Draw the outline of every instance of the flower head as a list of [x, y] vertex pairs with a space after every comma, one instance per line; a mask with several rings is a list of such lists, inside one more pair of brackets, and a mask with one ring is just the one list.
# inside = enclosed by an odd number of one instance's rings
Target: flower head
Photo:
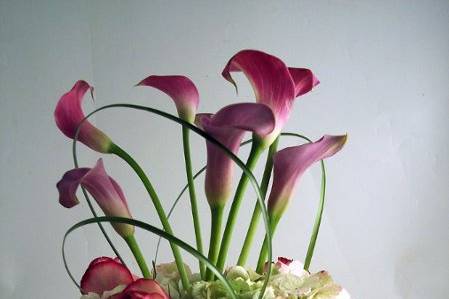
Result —
[[347, 135], [336, 136], [326, 135], [315, 142], [286, 148], [278, 152], [274, 156], [274, 166], [273, 183], [270, 195], [268, 201], [268, 210], [271, 215], [280, 216], [284, 211], [290, 199], [300, 177], [313, 163], [331, 156], [338, 152], [344, 145], [347, 139]]
[[194, 121], [199, 102], [199, 95], [197, 89], [192, 81], [188, 77], [176, 75], [164, 76], [159, 76], [153, 75], [144, 79], [136, 85], [141, 86], [150, 86], [160, 90], [170, 96], [176, 105], [179, 117], [193, 124]]
[[[71, 90], [63, 95], [58, 102], [54, 112], [54, 117], [58, 128], [68, 137], [72, 139], [75, 138], [76, 131], [81, 122], [85, 117], [81, 106], [85, 93], [90, 89], [92, 93], [93, 88], [85, 81], [81, 80], [75, 83]], [[104, 153], [108, 153], [112, 143], [111, 139], [107, 135], [87, 121], [84, 121], [79, 129], [78, 140], [87, 146], [96, 151]]]
[[[115, 180], [108, 176], [105, 170], [102, 159], [99, 159], [94, 168], [76, 168], [66, 172], [57, 184], [57, 188], [59, 192], [59, 203], [68, 209], [78, 204], [79, 202], [76, 196], [76, 191], [80, 185], [85, 188], [94, 198], [100, 207], [107, 216], [111, 216], [132, 218], [127, 205], [126, 199], [122, 190]], [[124, 237], [134, 234], [134, 226], [128, 224], [118, 223], [111, 224], [117, 232]]]
[[[199, 114], [196, 121], [198, 125], [224, 145], [235, 154], [237, 153], [246, 130], [254, 132], [256, 138], [263, 138], [272, 132], [275, 123], [274, 116], [270, 108], [263, 104], [251, 103], [241, 103], [227, 106], [218, 111], [215, 115], [209, 114]], [[206, 191], [206, 195], [210, 205], [224, 204], [230, 195], [233, 170], [233, 162], [222, 150], [211, 142], [207, 142], [207, 157], [206, 180], [205, 185]]]
[[267, 105], [272, 109], [276, 119], [276, 124], [275, 128], [271, 134], [265, 137], [270, 143], [276, 138], [281, 131], [289, 116], [293, 101], [296, 97], [306, 93], [319, 83], [317, 79], [310, 70], [299, 68], [289, 68], [278, 58], [272, 55], [256, 50], [242, 50], [233, 56], [226, 65], [222, 73], [223, 77], [230, 82], [237, 88], [236, 84], [230, 72], [242, 71], [246, 76], [250, 82], [255, 92], [256, 101]]

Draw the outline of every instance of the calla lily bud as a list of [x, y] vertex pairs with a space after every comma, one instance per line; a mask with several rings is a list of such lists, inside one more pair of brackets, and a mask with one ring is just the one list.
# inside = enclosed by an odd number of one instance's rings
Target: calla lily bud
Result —
[[[58, 102], [54, 112], [54, 117], [58, 128], [69, 138], [74, 139], [78, 126], [85, 117], [82, 107], [82, 102], [85, 94], [88, 90], [93, 91], [93, 88], [85, 81], [81, 80], [76, 82], [72, 89], [63, 95]], [[103, 153], [108, 153], [112, 144], [111, 139], [104, 133], [93, 125], [88, 121], [84, 121], [79, 130], [78, 139], [82, 143], [94, 150]]]
[[286, 148], [276, 153], [273, 158], [274, 168], [272, 189], [268, 201], [268, 210], [271, 216], [280, 217], [285, 210], [297, 184], [301, 176], [313, 163], [332, 156], [342, 149], [347, 139], [347, 135], [334, 136], [326, 135], [315, 142]]
[[[254, 103], [240, 103], [227, 106], [218, 111], [215, 115], [209, 114], [201, 114], [197, 115], [196, 124], [219, 141], [235, 154], [237, 153], [246, 130], [254, 133], [256, 138], [262, 139], [273, 131], [275, 123], [274, 115], [270, 108], [266, 105]], [[207, 163], [205, 185], [206, 196], [211, 206], [220, 205], [224, 205], [229, 197], [231, 191], [234, 162], [224, 153], [222, 149], [207, 141]]]
[[136, 85], [141, 86], [151, 86], [165, 93], [172, 98], [176, 106], [179, 117], [191, 123], [195, 122], [194, 121], [199, 102], [199, 94], [196, 87], [192, 81], [187, 77], [178, 75], [160, 76], [153, 75], [146, 78]]
[[237, 86], [230, 73], [240, 71], [244, 73], [250, 82], [254, 90], [257, 102], [267, 105], [272, 109], [276, 119], [276, 123], [275, 128], [271, 134], [265, 137], [266, 143], [271, 143], [278, 136], [289, 117], [293, 102], [295, 98], [306, 93], [319, 83], [317, 79], [310, 70], [297, 68], [288, 68], [282, 60], [272, 55], [256, 50], [242, 50], [233, 56], [226, 65], [222, 73], [223, 77], [237, 88]]
[[[79, 168], [73, 169], [65, 173], [62, 178], [57, 184], [57, 188], [59, 192], [59, 203], [68, 209], [78, 204], [79, 202], [76, 196], [76, 191], [80, 185], [86, 189], [94, 198], [106, 216], [110, 216], [132, 218], [127, 205], [126, 199], [122, 190], [115, 180], [108, 176], [105, 170], [102, 159], [99, 159], [94, 168]], [[128, 224], [118, 223], [112, 223], [113, 227], [121, 237], [131, 236], [134, 232], [134, 226]]]

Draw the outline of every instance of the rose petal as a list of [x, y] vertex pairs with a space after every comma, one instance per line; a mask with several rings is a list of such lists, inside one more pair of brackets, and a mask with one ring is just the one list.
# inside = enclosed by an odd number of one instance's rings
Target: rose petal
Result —
[[104, 291], [108, 291], [113, 289], [119, 285], [125, 284], [126, 285], [130, 284], [133, 280], [132, 274], [125, 266], [120, 263], [116, 262], [112, 260], [105, 260], [103, 261], [98, 261], [89, 266], [81, 280], [81, 288], [83, 293], [93, 292], [101, 295]]

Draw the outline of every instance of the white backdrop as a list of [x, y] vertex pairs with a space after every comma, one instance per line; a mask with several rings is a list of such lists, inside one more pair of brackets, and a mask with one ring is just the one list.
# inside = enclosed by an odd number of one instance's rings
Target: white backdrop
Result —
[[[328, 202], [312, 268], [318, 270], [325, 268], [358, 299], [393, 298], [447, 298], [449, 270], [448, 251], [449, 177], [449, 21], [449, 1], [335, 1], [228, 1], [178, 1], [167, 3], [159, 1], [1, 1], [0, 6], [0, 233], [0, 298], [77, 298], [78, 294], [65, 272], [60, 253], [63, 234], [70, 225], [89, 216], [86, 204], [67, 210], [58, 205], [55, 183], [66, 170], [72, 167], [71, 144], [54, 126], [53, 111], [58, 97], [82, 77], [96, 87], [96, 101], [85, 100], [85, 111], [110, 103], [125, 102], [149, 105], [174, 113], [173, 104], [159, 92], [132, 86], [148, 74], [185, 74], [192, 78], [201, 93], [201, 112], [213, 112], [226, 104], [244, 100], [252, 101], [252, 91], [244, 78], [240, 77], [241, 92], [237, 98], [231, 85], [221, 78], [220, 73], [227, 60], [241, 48], [257, 48], [280, 56], [288, 65], [308, 67], [314, 70], [322, 83], [315, 91], [297, 101], [287, 130], [301, 132], [316, 139], [325, 133], [349, 133], [349, 141], [342, 152], [328, 161]], [[98, 114], [94, 122], [136, 157], [148, 171], [166, 206], [171, 203], [184, 182], [179, 127], [138, 111], [111, 110]], [[281, 223], [274, 244], [275, 254], [303, 259], [319, 194], [320, 170], [316, 166], [305, 175], [295, 198]], [[107, 168], [123, 187], [135, 218], [159, 224], [144, 190], [135, 175], [119, 160], [105, 156]], [[78, 279], [92, 257], [111, 254], [96, 227], [92, 226], [75, 233], [67, 245], [70, 265]], [[184, 202], [173, 216], [176, 234], [194, 242], [188, 207]], [[228, 261], [236, 261], [254, 197], [249, 195], [242, 212], [238, 231]], [[154, 253], [155, 237], [139, 231], [137, 235], [149, 260]], [[204, 162], [204, 141], [192, 137], [195, 165], [199, 168]], [[81, 164], [90, 167], [99, 156], [80, 146]], [[208, 234], [208, 208], [202, 195], [203, 233]], [[161, 261], [170, 261], [170, 253], [164, 244]], [[119, 238], [114, 238], [124, 253], [125, 248]], [[281, 144], [294, 144], [296, 140], [288, 139]], [[202, 191], [202, 177], [197, 188]]]

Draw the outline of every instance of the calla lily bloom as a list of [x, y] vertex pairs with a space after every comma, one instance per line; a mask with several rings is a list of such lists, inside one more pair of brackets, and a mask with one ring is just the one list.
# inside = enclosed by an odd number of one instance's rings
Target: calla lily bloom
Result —
[[[73, 169], [65, 173], [62, 178], [57, 184], [57, 188], [59, 192], [59, 203], [68, 209], [80, 203], [76, 196], [76, 191], [80, 185], [85, 188], [94, 198], [100, 207], [107, 216], [111, 216], [132, 218], [127, 205], [126, 199], [122, 190], [115, 180], [108, 176], [105, 170], [102, 159], [99, 159], [94, 168], [79, 168]], [[128, 224], [118, 223], [111, 223], [115, 230], [123, 237], [129, 236], [134, 233], [134, 226]]]
[[274, 162], [274, 166], [273, 183], [270, 195], [268, 201], [268, 210], [271, 216], [280, 217], [284, 211], [302, 174], [315, 162], [329, 157], [338, 152], [344, 145], [347, 139], [347, 135], [336, 136], [326, 135], [315, 142], [286, 148], [276, 153], [273, 158]]
[[230, 82], [237, 88], [237, 86], [230, 72], [242, 71], [246, 76], [250, 82], [255, 92], [256, 101], [267, 105], [272, 109], [276, 119], [276, 124], [275, 128], [271, 134], [265, 137], [269, 144], [276, 138], [281, 131], [289, 116], [292, 105], [295, 98], [308, 92], [315, 86], [320, 83], [311, 70], [299, 68], [289, 68], [278, 58], [272, 55], [256, 50], [242, 50], [233, 56], [226, 65], [222, 73], [223, 77]]
[[172, 98], [176, 106], [179, 117], [191, 123], [193, 123], [195, 119], [195, 115], [199, 104], [199, 95], [196, 87], [192, 81], [187, 77], [178, 75], [160, 76], [153, 75], [146, 78], [136, 85], [141, 86], [150, 86], [160, 90]]
[[[93, 91], [93, 88], [86, 81], [80, 80], [75, 83], [71, 90], [63, 95], [58, 102], [54, 112], [54, 117], [58, 128], [68, 137], [72, 139], [75, 137], [76, 131], [79, 125], [85, 116], [81, 105], [85, 94], [88, 90]], [[107, 135], [87, 121], [84, 121], [79, 130], [78, 139], [82, 143], [94, 150], [103, 153], [108, 153], [112, 144], [111, 140]]]
[[82, 293], [85, 294], [81, 299], [168, 299], [170, 298], [159, 284], [155, 280], [149, 279], [142, 279], [135, 276], [122, 264], [118, 260], [107, 257], [100, 257], [95, 259], [89, 264], [88, 268], [82, 278], [80, 284]]
[[89, 293], [94, 293], [102, 296], [104, 292], [110, 292], [120, 286], [123, 287], [117, 292], [121, 292], [126, 286], [134, 281], [132, 273], [127, 269], [128, 268], [116, 260], [108, 257], [100, 257], [93, 260], [89, 265], [81, 280], [80, 284], [82, 293], [86, 294]]
[[[197, 115], [196, 123], [208, 133], [219, 141], [235, 154], [237, 153], [246, 130], [254, 132], [256, 138], [263, 138], [273, 131], [275, 123], [274, 115], [270, 108], [266, 105], [254, 103], [240, 103], [227, 106], [218, 111], [215, 115], [207, 114], [201, 114]], [[207, 142], [207, 163], [205, 184], [206, 194], [208, 201], [211, 206], [220, 205], [224, 205], [230, 194], [231, 188], [233, 168], [233, 162], [222, 150], [212, 143]]]

